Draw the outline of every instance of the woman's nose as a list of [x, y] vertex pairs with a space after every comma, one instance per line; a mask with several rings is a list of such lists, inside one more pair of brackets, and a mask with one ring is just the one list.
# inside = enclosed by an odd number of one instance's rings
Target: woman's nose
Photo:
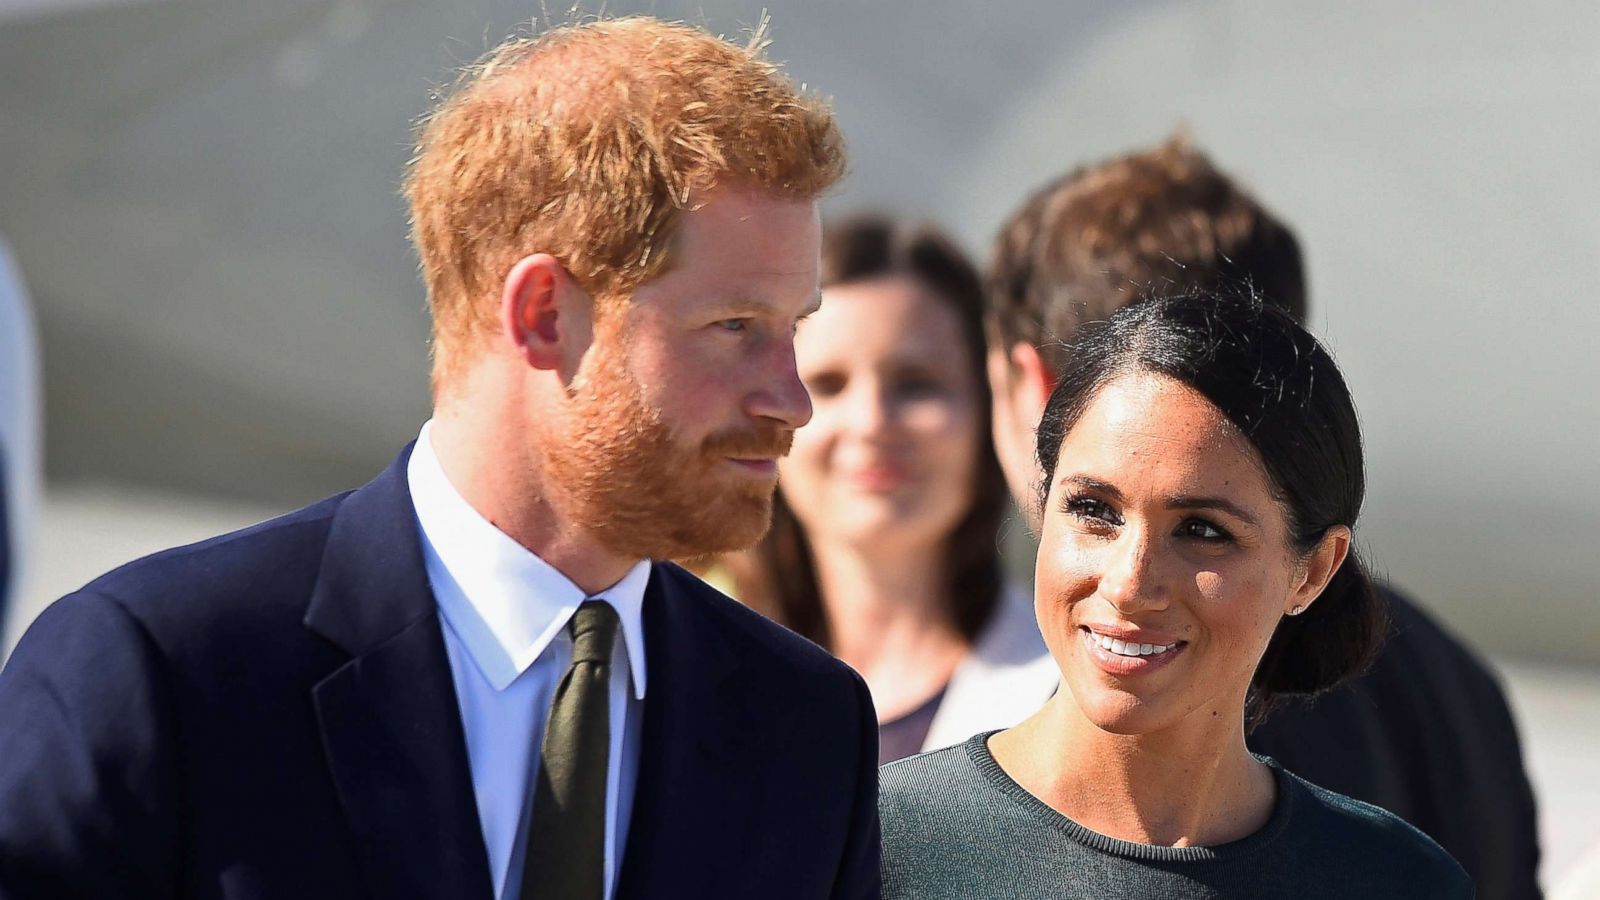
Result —
[[1098, 594], [1121, 611], [1127, 612], [1165, 606], [1166, 594], [1158, 576], [1156, 563], [1159, 549], [1145, 528], [1126, 527], [1109, 549], [1099, 581]]
[[892, 401], [883, 386], [869, 382], [863, 382], [856, 385], [849, 400], [847, 416], [847, 427], [853, 435], [868, 439], [879, 437], [892, 427], [894, 416]]

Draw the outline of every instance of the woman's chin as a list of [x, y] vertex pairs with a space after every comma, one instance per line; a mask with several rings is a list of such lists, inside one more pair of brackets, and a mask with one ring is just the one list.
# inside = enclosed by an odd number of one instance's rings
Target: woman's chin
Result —
[[1130, 736], [1148, 733], [1160, 729], [1172, 718], [1166, 704], [1158, 699], [1103, 685], [1075, 685], [1071, 691], [1080, 712], [1086, 720], [1100, 730], [1114, 734]]
[[835, 526], [828, 533], [834, 537], [841, 538], [858, 545], [904, 546], [940, 542], [948, 531], [937, 531], [931, 528], [927, 517], [917, 508], [906, 509], [894, 504], [866, 502], [852, 505], [835, 519]]
[[1087, 707], [1080, 707], [1088, 720], [1099, 729], [1109, 733], [1128, 736], [1143, 734], [1155, 729], [1158, 723], [1159, 716], [1147, 706], [1136, 702], [1130, 703], [1107, 702]]

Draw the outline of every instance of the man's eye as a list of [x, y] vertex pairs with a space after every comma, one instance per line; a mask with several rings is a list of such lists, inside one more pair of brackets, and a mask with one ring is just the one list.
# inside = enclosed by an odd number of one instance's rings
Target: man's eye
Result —
[[742, 332], [748, 329], [748, 319], [738, 318], [721, 320], [715, 323], [717, 327], [723, 330], [731, 332]]

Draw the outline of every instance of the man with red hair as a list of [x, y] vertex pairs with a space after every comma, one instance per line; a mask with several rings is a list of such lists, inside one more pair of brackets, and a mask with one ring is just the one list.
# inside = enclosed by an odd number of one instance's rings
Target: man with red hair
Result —
[[393, 465], [368, 486], [242, 532], [154, 556], [107, 575], [47, 610], [20, 644], [0, 688], [0, 897], [406, 897], [592, 900], [644, 897], [868, 898], [877, 896], [876, 737], [871, 701], [859, 677], [819, 649], [729, 600], [665, 560], [745, 548], [768, 527], [777, 460], [811, 412], [793, 357], [793, 328], [818, 303], [818, 197], [842, 175], [842, 145], [827, 107], [798, 91], [751, 47], [738, 47], [688, 27], [638, 18], [590, 22], [503, 45], [471, 70], [424, 124], [405, 188], [434, 323], [434, 417]]

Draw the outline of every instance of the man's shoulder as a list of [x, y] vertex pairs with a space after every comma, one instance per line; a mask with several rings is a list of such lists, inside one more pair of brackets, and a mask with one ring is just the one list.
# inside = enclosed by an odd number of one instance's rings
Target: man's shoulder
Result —
[[674, 601], [690, 608], [702, 626], [721, 632], [726, 644], [742, 657], [742, 662], [798, 675], [829, 675], [841, 678], [857, 678], [853, 670], [822, 648], [723, 593], [675, 563], [656, 563], [668, 591], [675, 593]]
[[[164, 678], [159, 672], [188, 673], [202, 693], [238, 685], [217, 673], [252, 672], [258, 685], [278, 684], [285, 673], [321, 671], [332, 657], [329, 646], [306, 630], [302, 623], [339, 496], [281, 517], [191, 545], [169, 549], [126, 564], [53, 603], [40, 614], [20, 640], [5, 673], [55, 686], [53, 690], [91, 708], [122, 691], [136, 697]], [[259, 664], [270, 657], [272, 678]]]
[[102, 598], [116, 603], [137, 619], [150, 624], [212, 617], [247, 611], [264, 615], [283, 602], [295, 597], [302, 607], [316, 577], [333, 518], [348, 493], [333, 496], [282, 516], [191, 544], [160, 551], [120, 566], [85, 585], [73, 596]]
[[1395, 652], [1405, 659], [1407, 668], [1415, 667], [1420, 662], [1441, 670], [1451, 679], [1466, 677], [1478, 689], [1496, 694], [1503, 694], [1498, 678], [1488, 664], [1476, 651], [1456, 636], [1408, 596], [1385, 584], [1379, 590], [1388, 607], [1391, 621], [1391, 632], [1385, 652]]

